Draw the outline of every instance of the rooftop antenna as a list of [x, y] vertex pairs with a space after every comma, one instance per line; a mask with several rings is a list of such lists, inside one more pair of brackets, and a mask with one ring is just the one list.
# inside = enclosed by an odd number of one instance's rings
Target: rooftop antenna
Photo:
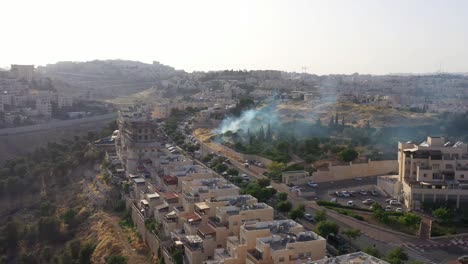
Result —
[[303, 73], [307, 73], [308, 69], [310, 68], [306, 66], [302, 66], [301, 68]]

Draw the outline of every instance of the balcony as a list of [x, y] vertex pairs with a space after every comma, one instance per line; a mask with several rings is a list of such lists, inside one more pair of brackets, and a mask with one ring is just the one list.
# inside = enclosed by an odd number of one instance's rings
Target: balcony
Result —
[[262, 255], [263, 254], [255, 250], [253, 250], [248, 252], [247, 253], [247, 259], [249, 259], [252, 263], [259, 264], [265, 264], [269, 263], [268, 261], [264, 260], [263, 261]]

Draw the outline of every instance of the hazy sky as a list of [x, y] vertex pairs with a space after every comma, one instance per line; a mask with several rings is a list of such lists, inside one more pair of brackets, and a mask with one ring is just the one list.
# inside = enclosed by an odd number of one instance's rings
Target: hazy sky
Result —
[[42, 65], [66, 60], [81, 61], [97, 59], [128, 59], [149, 62], [156, 60], [179, 69], [188, 70], [251, 69], [274, 69], [292, 71], [302, 71], [300, 67], [307, 66], [309, 73], [354, 73], [436, 72], [442, 64], [443, 71], [458, 72], [468, 72], [468, 1], [444, 0], [413, 0], [324, 1], [305, 0], [271, 1], [239, 0], [225, 1], [221, 0], [207, 1], [200, 0], [180, 1], [133, 0], [129, 1], [81, 0], [77, 1], [57, 0], [2, 0], [0, 7], [1, 36], [0, 41], [0, 65], [4, 66], [13, 63]]

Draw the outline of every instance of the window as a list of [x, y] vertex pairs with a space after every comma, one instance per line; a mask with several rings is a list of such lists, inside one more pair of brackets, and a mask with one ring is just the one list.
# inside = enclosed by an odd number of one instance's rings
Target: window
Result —
[[431, 167], [435, 170], [438, 170], [439, 168], [439, 164], [435, 164]]
[[453, 168], [452, 164], [446, 164], [445, 167], [447, 169], [452, 169]]
[[148, 136], [145, 135], [144, 138], [146, 141], [148, 138]]
[[279, 257], [279, 262], [284, 262], [284, 257]]
[[142, 130], [140, 129], [139, 128], [138, 133], [142, 133]]
[[423, 177], [427, 177], [427, 174], [425, 173], [424, 172]]
[[464, 178], [464, 174], [461, 174], [460, 177], [461, 178], [463, 179]]
[[141, 140], [142, 138], [142, 136], [138, 136], [138, 139]]
[[299, 252], [298, 257], [302, 259], [303, 257], [304, 259], [304, 253], [300, 253]]

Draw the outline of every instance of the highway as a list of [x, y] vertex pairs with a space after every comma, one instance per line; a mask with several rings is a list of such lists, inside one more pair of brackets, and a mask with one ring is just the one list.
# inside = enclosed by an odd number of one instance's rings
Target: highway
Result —
[[76, 119], [66, 120], [54, 120], [50, 122], [41, 124], [26, 126], [0, 129], [0, 136], [14, 135], [34, 132], [46, 130], [65, 128], [75, 126], [101, 121], [104, 122], [115, 120], [117, 116], [116, 112], [95, 116]]

